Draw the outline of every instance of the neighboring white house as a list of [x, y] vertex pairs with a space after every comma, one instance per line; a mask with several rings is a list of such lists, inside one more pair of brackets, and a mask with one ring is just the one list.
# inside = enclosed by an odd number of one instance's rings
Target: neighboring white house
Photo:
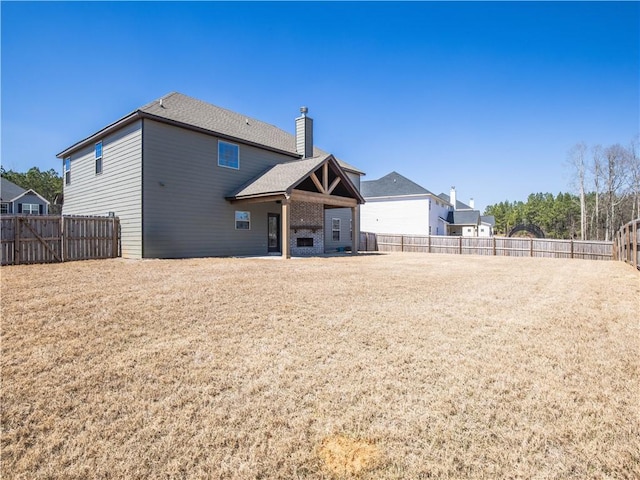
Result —
[[361, 181], [361, 193], [367, 202], [361, 206], [361, 231], [376, 233], [428, 235], [445, 235], [447, 226], [446, 220], [449, 210], [449, 204], [430, 191], [394, 171], [377, 180]]
[[443, 194], [437, 195], [394, 171], [377, 180], [361, 181], [361, 193], [367, 202], [361, 207], [361, 230], [365, 232], [413, 235], [492, 236], [495, 220], [491, 217], [484, 217], [472, 207], [456, 200], [455, 187], [451, 189], [450, 196]]
[[451, 186], [450, 195], [442, 193], [437, 196], [451, 206], [446, 218], [447, 222], [447, 235], [456, 236], [493, 237], [493, 229], [495, 225], [495, 217], [491, 216], [482, 216], [479, 211], [474, 209], [474, 200], [470, 199], [469, 205], [463, 203], [456, 199], [456, 194], [455, 187]]

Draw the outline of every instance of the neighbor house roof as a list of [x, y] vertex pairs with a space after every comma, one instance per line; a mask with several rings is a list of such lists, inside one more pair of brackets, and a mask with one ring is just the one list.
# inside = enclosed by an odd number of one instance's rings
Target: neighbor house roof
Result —
[[[472, 208], [468, 205], [463, 203], [456, 199], [456, 204], [455, 208], [457, 209], [464, 210], [471, 210]], [[451, 204], [450, 196], [444, 193], [442, 193], [437, 196], [446, 202], [450, 204]]]
[[446, 221], [451, 224], [456, 225], [478, 225], [480, 220], [480, 215], [479, 211], [475, 210], [455, 210], [453, 211], [449, 211], [447, 217]]
[[377, 180], [363, 181], [362, 180], [360, 190], [364, 198], [387, 197], [417, 195], [433, 195], [432, 192], [394, 171]]
[[[237, 200], [264, 197], [272, 195], [284, 194], [290, 194], [292, 190], [319, 168], [326, 162], [333, 162], [336, 167], [338, 166], [336, 159], [330, 154], [322, 155], [301, 160], [277, 164], [235, 191], [227, 198]], [[342, 177], [342, 182], [351, 194], [362, 203], [365, 203], [356, 188], [347, 177]]]
[[27, 191], [3, 177], [2, 176], [0, 187], [1, 187], [0, 194], [0, 199], [4, 202], [8, 202], [13, 201], [13, 199], [25, 193]]
[[487, 215], [489, 216], [481, 216], [481, 222], [484, 223], [488, 224], [492, 226], [495, 226], [496, 220], [495, 222], [495, 217], [491, 215]]
[[[296, 141], [295, 136], [275, 126], [261, 121], [208, 103], [177, 92], [172, 92], [139, 108], [99, 131], [75, 144], [56, 155], [62, 158], [90, 143], [95, 139], [140, 118], [148, 118], [182, 127], [213, 134], [224, 138], [265, 148], [298, 158], [300, 154], [296, 151]], [[342, 168], [359, 174], [364, 173], [345, 162], [337, 160]], [[314, 156], [325, 155], [328, 153], [314, 147]]]
[[31, 193], [35, 195], [48, 204], [51, 203], [35, 191], [31, 189], [25, 189], [2, 177], [0, 185], [0, 200], [3, 202], [14, 202], [20, 197], [25, 195]]

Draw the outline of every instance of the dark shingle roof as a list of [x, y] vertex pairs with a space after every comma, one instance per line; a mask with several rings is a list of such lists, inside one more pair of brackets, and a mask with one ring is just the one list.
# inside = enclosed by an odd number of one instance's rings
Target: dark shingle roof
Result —
[[480, 220], [480, 215], [479, 211], [475, 210], [456, 210], [448, 212], [447, 221], [448, 223], [456, 225], [478, 225]]
[[[463, 210], [471, 210], [471, 207], [468, 205], [463, 203], [456, 199], [456, 209]], [[451, 203], [450, 196], [444, 193], [442, 193], [437, 196], [446, 202], [450, 204]]]
[[365, 198], [386, 197], [414, 195], [427, 195], [432, 193], [428, 190], [394, 171], [377, 180], [367, 181], [362, 181], [360, 189], [361, 193]]
[[2, 176], [0, 186], [0, 199], [4, 202], [9, 202], [27, 191], [3, 177]]
[[[121, 126], [122, 124], [140, 117], [145, 117], [203, 131], [209, 132], [281, 152], [298, 158], [295, 136], [275, 126], [261, 121], [208, 103], [177, 92], [172, 92], [139, 108], [117, 121], [58, 154], [59, 158], [90, 142], [93, 137], [105, 134], [107, 130]], [[336, 159], [342, 168], [357, 173], [364, 173], [345, 162]], [[328, 155], [322, 150], [314, 146], [314, 156]]]
[[[333, 164], [333, 169], [339, 169], [336, 159], [330, 153], [320, 156], [294, 161], [277, 164], [235, 191], [227, 198], [238, 200], [260, 197], [289, 194], [295, 188], [325, 163]], [[342, 183], [349, 193], [361, 203], [365, 201], [347, 176], [342, 173], [341, 177]]]
[[302, 160], [277, 164], [260, 176], [239, 189], [238, 191], [233, 193], [232, 197], [239, 198], [261, 195], [279, 193], [284, 193], [294, 185], [319, 167], [326, 159], [328, 155], [318, 157], [314, 157]]
[[492, 226], [495, 226], [496, 220], [495, 222], [495, 217], [491, 215], [487, 216], [481, 216], [481, 222], [486, 223]]

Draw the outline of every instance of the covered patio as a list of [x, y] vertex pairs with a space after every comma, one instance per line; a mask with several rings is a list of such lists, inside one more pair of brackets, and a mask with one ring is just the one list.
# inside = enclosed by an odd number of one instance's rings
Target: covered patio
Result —
[[[281, 246], [281, 255], [285, 258], [291, 258], [292, 248], [309, 248], [314, 246], [314, 234], [316, 239], [318, 232], [323, 233], [326, 227], [323, 214], [319, 218], [317, 212], [332, 208], [349, 208], [351, 212], [351, 250], [357, 253], [359, 236], [359, 206], [365, 202], [358, 190], [333, 156], [329, 154], [276, 165], [225, 198], [233, 204], [242, 204], [275, 202], [280, 205], [280, 217], [277, 228], [275, 221], [273, 226], [278, 229], [279, 242]], [[270, 229], [270, 241], [273, 233]]]

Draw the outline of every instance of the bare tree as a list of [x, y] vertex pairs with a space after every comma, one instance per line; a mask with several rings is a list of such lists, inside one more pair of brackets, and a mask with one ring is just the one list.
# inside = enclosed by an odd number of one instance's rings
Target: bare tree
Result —
[[620, 144], [615, 144], [608, 147], [604, 150], [605, 162], [605, 171], [606, 204], [605, 241], [611, 240], [620, 223], [616, 217], [616, 207], [624, 198], [624, 193], [623, 188], [626, 183], [627, 164], [628, 152]]
[[591, 170], [595, 196], [595, 203], [592, 220], [592, 236], [595, 232], [595, 240], [600, 240], [600, 222], [599, 218], [600, 212], [600, 208], [599, 204], [601, 187], [603, 175], [603, 150], [601, 145], [597, 145], [592, 148], [592, 159]]
[[579, 193], [580, 205], [580, 220], [581, 240], [585, 240], [587, 227], [586, 199], [585, 195], [586, 163], [587, 146], [583, 141], [573, 146], [569, 153], [569, 164], [573, 167], [577, 184], [577, 188]]
[[631, 217], [629, 220], [640, 218], [640, 133], [631, 142], [628, 151], [629, 181], [630, 192], [633, 198]]

